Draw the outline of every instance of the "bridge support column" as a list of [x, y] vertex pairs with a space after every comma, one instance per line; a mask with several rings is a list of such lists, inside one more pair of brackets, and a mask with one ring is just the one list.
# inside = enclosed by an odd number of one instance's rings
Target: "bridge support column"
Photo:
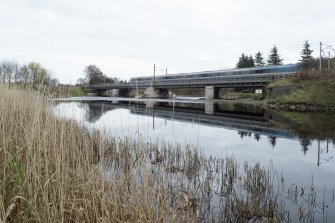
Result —
[[144, 93], [144, 97], [149, 98], [167, 98], [169, 95], [169, 91], [166, 89], [157, 89], [152, 87], [148, 87], [148, 89], [147, 87]]
[[208, 115], [214, 114], [214, 102], [205, 102], [205, 114], [210, 114]]
[[111, 96], [114, 97], [118, 97], [119, 95], [119, 89], [112, 89], [112, 93]]
[[211, 100], [216, 98], [216, 92], [217, 94], [216, 90], [218, 90], [213, 86], [206, 86], [205, 89], [205, 99], [207, 100]]
[[153, 87], [148, 87], [145, 89], [144, 96], [144, 97], [149, 98], [158, 98], [159, 96], [159, 91], [157, 90]]

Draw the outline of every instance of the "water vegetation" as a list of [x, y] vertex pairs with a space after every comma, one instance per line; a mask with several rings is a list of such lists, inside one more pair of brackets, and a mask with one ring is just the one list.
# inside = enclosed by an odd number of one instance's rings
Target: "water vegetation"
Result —
[[111, 136], [107, 137], [97, 130], [89, 130], [80, 123], [70, 120], [55, 117], [51, 110], [52, 102], [44, 100], [40, 93], [6, 86], [0, 86], [0, 169], [0, 222], [171, 222], [306, 222], [312, 222], [316, 219], [325, 219], [327, 212], [326, 205], [322, 199], [326, 194], [316, 194], [312, 180], [310, 186], [286, 185], [283, 173], [276, 172], [272, 166], [263, 167], [259, 164], [238, 163], [233, 156], [219, 157], [205, 156], [199, 151], [190, 147], [173, 146], [167, 143], [153, 143], [134, 138], [115, 138]]

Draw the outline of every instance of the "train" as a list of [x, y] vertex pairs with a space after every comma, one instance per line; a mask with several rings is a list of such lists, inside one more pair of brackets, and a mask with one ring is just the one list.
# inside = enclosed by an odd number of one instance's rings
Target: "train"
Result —
[[[162, 75], [158, 75], [155, 77], [155, 81], [163, 82], [165, 81], [176, 80], [199, 79], [210, 78], [233, 77], [248, 75], [263, 74], [267, 74], [295, 73], [301, 69], [301, 64], [289, 64], [287, 65], [267, 66], [250, 68], [234, 69], [223, 70], [207, 71], [187, 73], [174, 74]], [[149, 81], [153, 81], [153, 76], [142, 76], [138, 77], [134, 77], [130, 79], [130, 83], [144, 83]]]

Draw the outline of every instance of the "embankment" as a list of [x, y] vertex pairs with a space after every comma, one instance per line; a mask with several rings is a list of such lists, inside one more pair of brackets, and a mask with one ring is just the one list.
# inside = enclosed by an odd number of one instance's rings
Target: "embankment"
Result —
[[302, 72], [289, 79], [284, 79], [271, 83], [268, 87], [268, 92], [266, 102], [267, 105], [272, 108], [277, 108], [291, 111], [308, 112], [335, 112], [335, 73], [333, 72], [320, 73], [316, 72]]

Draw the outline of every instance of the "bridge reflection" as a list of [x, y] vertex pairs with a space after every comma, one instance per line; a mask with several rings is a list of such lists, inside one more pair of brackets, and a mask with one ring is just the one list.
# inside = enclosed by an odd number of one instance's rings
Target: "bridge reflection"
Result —
[[88, 102], [88, 108], [87, 121], [92, 122], [96, 121], [107, 111], [122, 108], [129, 109], [130, 113], [145, 116], [153, 116], [153, 123], [155, 118], [161, 118], [170, 121], [179, 121], [217, 127], [221, 127], [229, 129], [233, 129], [242, 132], [248, 132], [259, 135], [266, 135], [273, 138], [279, 137], [282, 138], [295, 138], [294, 134], [286, 130], [281, 129], [274, 126], [269, 119], [265, 110], [258, 106], [253, 105], [233, 104], [229, 103], [221, 104], [211, 102], [201, 103], [190, 103], [168, 102], [125, 102], [119, 101], [114, 103], [108, 102]]
[[[221, 104], [209, 102], [203, 103], [194, 103], [174, 102], [130, 101], [109, 101], [101, 102], [93, 101], [83, 103], [82, 106], [85, 106], [86, 114], [86, 120], [91, 123], [98, 121], [106, 112], [117, 109], [127, 109], [132, 114], [152, 117], [152, 128], [155, 129], [155, 119], [165, 119], [165, 126], [168, 121], [177, 121], [184, 122], [229, 129], [236, 130], [242, 139], [247, 138], [252, 138], [257, 141], [264, 137], [266, 137], [273, 150], [276, 146], [278, 138], [283, 138], [290, 139], [299, 138], [302, 153], [306, 155], [312, 144], [316, 139], [318, 152], [317, 166], [324, 162], [330, 162], [325, 158], [321, 157], [329, 153], [329, 144], [334, 144], [335, 140], [332, 138], [326, 138], [323, 136], [310, 135], [305, 132], [302, 133], [293, 128], [293, 124], [290, 120], [286, 120], [275, 112], [265, 110], [259, 106], [243, 104], [237, 104], [229, 103]], [[290, 127], [283, 128], [286, 122]]]

